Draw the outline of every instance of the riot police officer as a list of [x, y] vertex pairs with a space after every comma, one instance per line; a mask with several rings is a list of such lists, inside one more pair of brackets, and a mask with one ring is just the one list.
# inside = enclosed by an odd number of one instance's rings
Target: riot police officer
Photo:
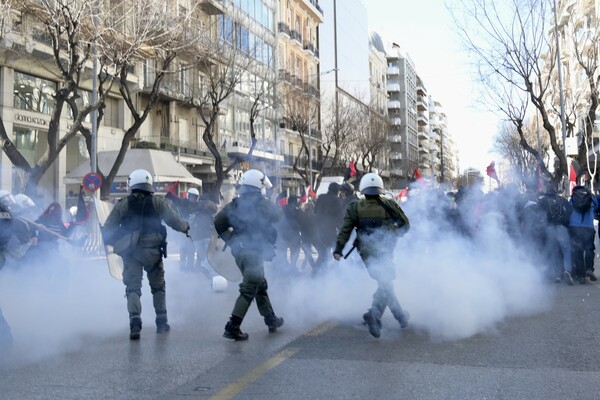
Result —
[[255, 300], [260, 314], [271, 333], [276, 332], [284, 323], [283, 318], [277, 317], [274, 312], [267, 291], [268, 284], [264, 274], [264, 260], [271, 261], [275, 255], [274, 245], [278, 234], [274, 225], [281, 217], [281, 213], [273, 203], [266, 199], [263, 192], [272, 186], [267, 176], [261, 171], [251, 168], [242, 175], [239, 196], [229, 203], [216, 215], [214, 224], [218, 234], [230, 247], [236, 263], [243, 276], [242, 282], [239, 286], [239, 296], [236, 301], [229, 321], [225, 327], [224, 337], [238, 341], [248, 340], [248, 334], [241, 331], [240, 326], [253, 300]]
[[142, 326], [140, 299], [143, 273], [145, 269], [151, 290], [156, 317], [156, 333], [164, 333], [170, 331], [167, 316], [164, 271], [162, 258], [166, 253], [166, 229], [162, 221], [175, 230], [186, 233], [189, 229], [189, 224], [177, 215], [166, 200], [161, 197], [153, 195], [154, 191], [152, 175], [147, 170], [139, 169], [132, 172], [129, 176], [128, 185], [131, 192], [129, 196], [119, 201], [109, 215], [103, 228], [103, 235], [106, 244], [129, 243], [122, 246], [118, 253], [123, 259], [124, 264], [123, 281], [126, 287], [127, 308], [129, 313], [130, 329], [130, 340], [139, 340]]
[[401, 307], [394, 292], [392, 282], [395, 278], [395, 267], [391, 261], [391, 256], [398, 236], [403, 234], [409, 229], [409, 220], [396, 202], [383, 197], [383, 182], [380, 176], [374, 173], [366, 173], [360, 181], [359, 189], [366, 198], [350, 203], [347, 208], [343, 223], [338, 235], [333, 255], [336, 260], [340, 261], [344, 246], [349, 239], [353, 230], [357, 229], [357, 237], [355, 244], [367, 268], [369, 274], [379, 285], [373, 296], [371, 309], [362, 316], [372, 336], [380, 338], [381, 322], [381, 317], [387, 306], [402, 328], [408, 325], [409, 316]]

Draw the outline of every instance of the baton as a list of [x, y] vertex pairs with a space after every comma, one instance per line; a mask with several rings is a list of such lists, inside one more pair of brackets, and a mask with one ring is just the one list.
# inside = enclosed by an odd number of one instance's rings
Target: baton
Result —
[[42, 224], [39, 224], [33, 221], [21, 216], [18, 216], [17, 219], [19, 219], [35, 227], [53, 235], [57, 237], [66, 241], [69, 241], [70, 239], [55, 232], [51, 230]]
[[355, 250], [353, 249], [357, 249], [355, 248], [358, 246], [354, 245], [353, 246], [346, 254], [343, 258], [346, 259], [348, 258], [350, 254]]

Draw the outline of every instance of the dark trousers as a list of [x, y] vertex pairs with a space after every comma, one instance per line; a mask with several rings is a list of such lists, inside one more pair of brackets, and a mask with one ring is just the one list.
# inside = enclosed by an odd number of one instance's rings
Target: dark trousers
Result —
[[592, 227], [570, 227], [569, 231], [571, 239], [573, 265], [574, 267], [573, 271], [575, 276], [580, 277], [586, 277], [586, 270], [594, 271], [595, 247], [594, 243], [595, 233], [595, 229]]

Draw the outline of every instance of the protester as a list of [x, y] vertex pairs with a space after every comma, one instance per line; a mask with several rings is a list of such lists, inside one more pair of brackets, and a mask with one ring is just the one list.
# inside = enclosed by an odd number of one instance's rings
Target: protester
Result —
[[381, 318], [387, 307], [403, 329], [408, 325], [409, 314], [402, 309], [396, 297], [392, 282], [396, 278], [395, 266], [391, 259], [397, 238], [405, 233], [409, 228], [409, 221], [403, 211], [397, 203], [383, 197], [383, 182], [380, 176], [374, 173], [367, 173], [361, 179], [359, 188], [365, 198], [352, 203], [347, 208], [343, 223], [338, 236], [333, 256], [338, 262], [342, 257], [342, 252], [354, 229], [356, 229], [357, 237], [355, 244], [370, 276], [377, 282], [378, 287], [373, 296], [372, 306], [368, 312], [363, 315], [363, 319], [368, 326], [370, 334], [376, 338], [380, 337], [382, 325]]
[[239, 294], [232, 311], [230, 319], [225, 326], [224, 337], [238, 341], [248, 340], [249, 335], [241, 331], [240, 327], [253, 300], [255, 299], [258, 310], [271, 334], [284, 324], [284, 319], [275, 315], [267, 290], [268, 286], [264, 271], [264, 261], [271, 261], [275, 255], [274, 245], [278, 236], [274, 225], [281, 219], [281, 213], [275, 204], [265, 198], [263, 191], [272, 186], [267, 176], [261, 171], [252, 168], [242, 175], [239, 191], [239, 197], [235, 198], [216, 215], [214, 224], [217, 232], [230, 248], [236, 263], [242, 274], [243, 278], [239, 286]]
[[327, 193], [320, 195], [317, 199], [315, 206], [315, 211], [316, 219], [319, 224], [319, 238], [316, 244], [318, 256], [316, 265], [318, 269], [312, 273], [318, 273], [323, 272], [324, 267], [332, 250], [335, 245], [337, 234], [337, 230], [341, 223], [344, 215], [344, 207], [342, 200], [339, 196], [340, 185], [334, 182], [329, 184]]
[[599, 202], [597, 197], [593, 195], [587, 187], [578, 185], [573, 188], [570, 203], [574, 208], [569, 220], [569, 232], [571, 240], [573, 264], [574, 266], [574, 278], [578, 280], [580, 284], [586, 284], [586, 276], [592, 281], [596, 281], [597, 279], [594, 273], [595, 247], [594, 241], [595, 235], [594, 218], [599, 206]]
[[539, 197], [539, 203], [546, 213], [547, 222], [546, 229], [546, 244], [544, 252], [549, 266], [549, 273], [554, 276], [554, 280], [558, 283], [562, 280], [567, 284], [573, 286], [572, 271], [572, 258], [571, 241], [568, 228], [570, 219], [573, 209], [569, 201], [558, 194], [555, 188], [550, 187]]
[[155, 309], [157, 334], [170, 331], [167, 314], [163, 258], [166, 254], [166, 243], [167, 233], [163, 221], [176, 231], [187, 233], [190, 228], [189, 224], [177, 215], [166, 200], [159, 196], [154, 196], [153, 180], [151, 175], [147, 170], [137, 169], [130, 174], [128, 180], [130, 195], [117, 203], [109, 215], [103, 228], [104, 244], [115, 246], [115, 250], [124, 260], [123, 282], [126, 287], [127, 308], [129, 313], [130, 329], [130, 340], [139, 340], [142, 327], [142, 307], [140, 302], [143, 273], [145, 269], [153, 298], [153, 304]]

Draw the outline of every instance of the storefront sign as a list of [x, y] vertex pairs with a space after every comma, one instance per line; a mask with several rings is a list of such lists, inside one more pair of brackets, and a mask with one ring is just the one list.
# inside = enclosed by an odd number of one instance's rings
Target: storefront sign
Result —
[[15, 113], [14, 118], [15, 121], [28, 123], [46, 127], [49, 123], [46, 119], [38, 117], [28, 115], [20, 114], [16, 114]]

